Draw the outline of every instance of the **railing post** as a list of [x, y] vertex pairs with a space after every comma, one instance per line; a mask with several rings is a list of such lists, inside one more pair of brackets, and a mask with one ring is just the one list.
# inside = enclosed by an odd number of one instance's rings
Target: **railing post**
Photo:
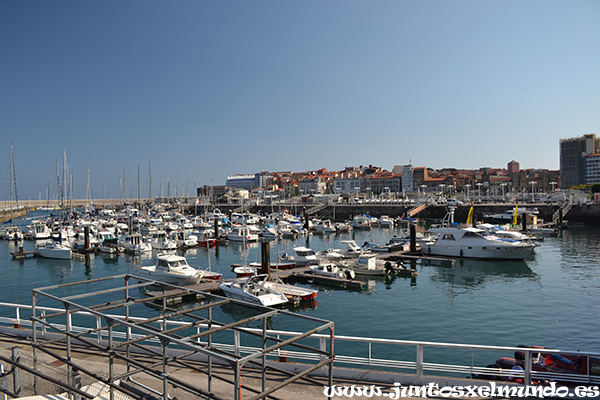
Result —
[[[20, 369], [13, 365], [12, 371], [13, 377], [13, 392], [18, 395], [21, 395], [21, 376]], [[19, 364], [21, 363], [20, 352], [19, 348], [15, 346], [11, 349], [12, 351], [12, 361]]]
[[102, 338], [101, 325], [101, 317], [97, 315], [96, 319], [97, 337], [98, 343], [101, 343]]
[[531, 370], [532, 366], [531, 357], [531, 351], [527, 351], [525, 354], [525, 369], [524, 384], [526, 385], [530, 385], [531, 383]]
[[416, 375], [418, 384], [422, 385], [423, 383], [423, 344], [417, 344], [416, 366]]
[[236, 357], [240, 355], [240, 332], [238, 331], [234, 331], [234, 345]]

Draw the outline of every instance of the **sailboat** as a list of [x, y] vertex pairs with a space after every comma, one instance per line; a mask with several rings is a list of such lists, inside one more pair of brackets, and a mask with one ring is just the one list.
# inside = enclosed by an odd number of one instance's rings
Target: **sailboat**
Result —
[[[3, 227], [0, 231], [0, 238], [8, 240], [14, 240], [18, 241], [23, 240], [23, 233], [19, 227], [13, 225], [13, 211], [17, 210], [17, 214], [19, 208], [16, 183], [14, 162], [13, 151], [13, 145], [11, 141], [10, 144], [10, 191], [10, 199], [9, 208], [11, 211], [10, 219], [4, 223], [10, 226]], [[16, 202], [16, 204], [13, 204], [13, 189]]]
[[222, 274], [217, 272], [212, 271], [211, 266], [210, 251], [210, 247], [207, 247], [208, 268], [204, 270], [201, 270], [202, 278], [204, 280], [220, 280], [222, 276]]

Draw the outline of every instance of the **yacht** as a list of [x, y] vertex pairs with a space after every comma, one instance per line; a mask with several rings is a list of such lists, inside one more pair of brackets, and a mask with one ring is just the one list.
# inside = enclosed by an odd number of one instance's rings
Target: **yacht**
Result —
[[533, 253], [535, 245], [530, 243], [517, 240], [501, 239], [495, 236], [486, 235], [486, 231], [482, 229], [470, 227], [444, 227], [430, 228], [430, 232], [438, 235], [437, 239], [431, 244], [426, 245], [422, 247], [423, 252], [428, 255], [434, 255], [454, 257], [476, 258], [489, 259], [504, 259], [523, 260]]
[[219, 288], [223, 291], [226, 296], [230, 298], [268, 307], [286, 303], [288, 299], [284, 294], [266, 285], [268, 277], [265, 273], [261, 275], [254, 275], [247, 278], [220, 284]]
[[325, 263], [327, 264], [313, 265], [309, 267], [311, 273], [315, 275], [323, 276], [342, 279], [355, 279], [355, 273], [353, 270], [343, 267], [338, 266], [337, 264], [331, 263]]
[[65, 259], [70, 260], [72, 257], [72, 252], [71, 248], [63, 244], [61, 239], [49, 241], [45, 246], [39, 247], [37, 249], [38, 255], [43, 258], [60, 259]]
[[[484, 220], [487, 220], [492, 222], [501, 224], [508, 223], [512, 223], [515, 213], [515, 208], [511, 209], [504, 212], [505, 213], [493, 214], [487, 214], [483, 216]], [[523, 214], [529, 214], [536, 215], [540, 213], [536, 208], [531, 209], [525, 208], [520, 208], [518, 206], [516, 212], [519, 219]]]
[[28, 232], [27, 230], [26, 236], [31, 239], [36, 240], [48, 239], [52, 236], [52, 231], [44, 221], [38, 220], [33, 220], [31, 224], [27, 226]]
[[288, 299], [293, 300], [300, 300], [305, 301], [314, 300], [318, 294], [318, 290], [314, 289], [306, 288], [288, 284], [285, 283], [280, 280], [274, 281], [270, 281], [268, 280], [263, 283], [267, 287], [283, 293]]
[[169, 238], [167, 232], [163, 230], [160, 230], [153, 234], [149, 241], [152, 249], [161, 251], [168, 250], [177, 250], [177, 243]]
[[1, 232], [0, 233], [0, 237], [1, 239], [10, 240], [14, 240], [18, 241], [23, 240], [24, 236], [19, 226], [8, 226], [4, 228], [3, 228]]
[[188, 285], [198, 283], [202, 277], [202, 272], [188, 265], [187, 260], [183, 257], [168, 253], [157, 254], [157, 260], [156, 265], [140, 267], [138, 274], [140, 277], [176, 285]]
[[393, 275], [395, 271], [394, 265], [397, 264], [391, 262], [377, 259], [375, 255], [361, 255], [360, 257], [354, 260], [347, 260], [340, 262], [341, 265], [354, 271], [355, 275], [380, 276]]
[[137, 255], [141, 255], [143, 253], [148, 253], [152, 251], [151, 245], [142, 241], [142, 238], [140, 234], [129, 234], [120, 236], [118, 241], [118, 245], [121, 246], [126, 253]]
[[317, 256], [313, 250], [309, 248], [300, 246], [301, 247], [293, 247], [294, 255], [290, 256], [284, 255], [281, 258], [291, 260], [295, 262], [297, 266], [301, 266], [312, 265], [318, 264]]
[[498, 225], [486, 223], [476, 224], [476, 228], [485, 230], [488, 234], [496, 236], [501, 239], [505, 239], [525, 241], [530, 241], [534, 238], [526, 234], [513, 230], [504, 229]]
[[337, 230], [334, 224], [329, 220], [315, 220], [317, 221], [313, 221], [313, 229], [318, 232], [325, 233], [335, 233]]
[[393, 226], [394, 225], [394, 221], [387, 215], [383, 215], [379, 217], [378, 222], [379, 226], [382, 228], [389, 228]]
[[249, 226], [238, 225], [234, 225], [231, 231], [226, 235], [227, 239], [231, 241], [244, 242], [256, 242], [259, 238], [258, 234], [252, 233], [248, 227]]

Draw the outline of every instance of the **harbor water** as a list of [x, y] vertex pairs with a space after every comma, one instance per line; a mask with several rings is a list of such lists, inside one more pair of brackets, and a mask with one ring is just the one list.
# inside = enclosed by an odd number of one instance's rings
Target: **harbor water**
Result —
[[[500, 346], [537, 345], [566, 350], [600, 352], [598, 330], [600, 326], [599, 309], [596, 303], [600, 298], [600, 227], [571, 227], [554, 237], [546, 237], [536, 249], [533, 257], [524, 261], [457, 260], [454, 267], [415, 264], [419, 276], [413, 278], [401, 277], [368, 280], [366, 290], [354, 291], [320, 286], [316, 303], [309, 306], [293, 308], [294, 312], [334, 321], [336, 335]], [[153, 264], [152, 256], [138, 257], [127, 255], [91, 255], [84, 260], [52, 260], [40, 258], [13, 260], [9, 252], [18, 251], [18, 244], [0, 240], [0, 266], [2, 273], [0, 284], [0, 302], [31, 304], [31, 288], [82, 281], [128, 273], [134, 274], [140, 266]], [[261, 260], [260, 244], [231, 243], [217, 248], [194, 248], [184, 253], [190, 265], [221, 272], [225, 279], [235, 277], [230, 265]], [[292, 240], [271, 241], [271, 260], [285, 253], [291, 254], [294, 246], [307, 246], [316, 251], [342, 247], [341, 240], [354, 239], [360, 246], [365, 242], [383, 244], [399, 232], [399, 228], [374, 228], [368, 231], [305, 236]], [[293, 331], [301, 328], [274, 319], [270, 328]], [[36, 242], [24, 241], [24, 251], [34, 250]], [[70, 295], [71, 287], [60, 288], [60, 295]], [[30, 221], [26, 218], [18, 223], [25, 226]], [[109, 296], [97, 302], [116, 300]], [[157, 312], [150, 308], [146, 311], [150, 315]], [[240, 316], [223, 316], [224, 320]]]

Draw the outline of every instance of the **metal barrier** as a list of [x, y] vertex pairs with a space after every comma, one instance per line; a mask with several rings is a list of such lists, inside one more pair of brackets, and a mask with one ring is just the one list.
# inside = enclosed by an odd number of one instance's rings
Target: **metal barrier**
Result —
[[[335, 335], [336, 348], [334, 363], [336, 367], [350, 367], [365, 370], [411, 374], [419, 384], [423, 384], [429, 381], [428, 377], [481, 377], [485, 379], [498, 379], [507, 380], [516, 372], [508, 368], [484, 367], [475, 365], [491, 365], [495, 359], [492, 355], [510, 355], [515, 352], [522, 352], [524, 359], [524, 370], [521, 374], [524, 382], [541, 381], [550, 381], [579, 384], [600, 384], [600, 375], [595, 375], [600, 365], [591, 365], [591, 357], [600, 358], [600, 353], [544, 349], [542, 353], [580, 356], [587, 361], [586, 374], [541, 371], [535, 370], [534, 356], [542, 351], [538, 348], [491, 346], [435, 342], [427, 342], [344, 336]], [[0, 326], [31, 326], [31, 322], [22, 316], [30, 312], [32, 306], [12, 303], [0, 303], [0, 310], [10, 308], [15, 317], [6, 317], [7, 313], [0, 311]], [[272, 359], [278, 360], [287, 359], [298, 361], [319, 361], [319, 354], [299, 350], [293, 351], [277, 349], [267, 355]], [[258, 348], [242, 345], [239, 331], [234, 331], [230, 343], [212, 343], [214, 347], [240, 355], [252, 354]], [[97, 330], [102, 326], [98, 316], [90, 314], [90, 326], [70, 326], [73, 332], [95, 331], [95, 339], [99, 342], [108, 337], [108, 331]], [[445, 354], [444, 359], [461, 359], [469, 362], [440, 363], [427, 361], [425, 352], [440, 348]], [[268, 334], [281, 339], [297, 336], [298, 332], [278, 330], [268, 330]], [[307, 340], [317, 340], [321, 349], [326, 348], [329, 335], [313, 334]], [[385, 348], [378, 353], [386, 355], [404, 353], [406, 359], [376, 357], [374, 346]], [[37, 306], [37, 309], [41, 314], [59, 312], [61, 309]], [[165, 330], [184, 324], [180, 321], [165, 320]], [[125, 338], [125, 333], [113, 331], [112, 336]], [[129, 320], [133, 322], [145, 319], [130, 316]], [[130, 339], [141, 339], [142, 335], [130, 335]], [[157, 338], [149, 338], [148, 342], [160, 343]], [[202, 324], [197, 326], [198, 332], [207, 327]], [[261, 334], [261, 329], [247, 328]], [[110, 315], [116, 319], [122, 319], [124, 316]], [[467, 361], [465, 353], [469, 353], [470, 357]], [[491, 354], [489, 359], [483, 354]], [[79, 316], [87, 314], [80, 311]], [[198, 343], [205, 343], [198, 338]]]

